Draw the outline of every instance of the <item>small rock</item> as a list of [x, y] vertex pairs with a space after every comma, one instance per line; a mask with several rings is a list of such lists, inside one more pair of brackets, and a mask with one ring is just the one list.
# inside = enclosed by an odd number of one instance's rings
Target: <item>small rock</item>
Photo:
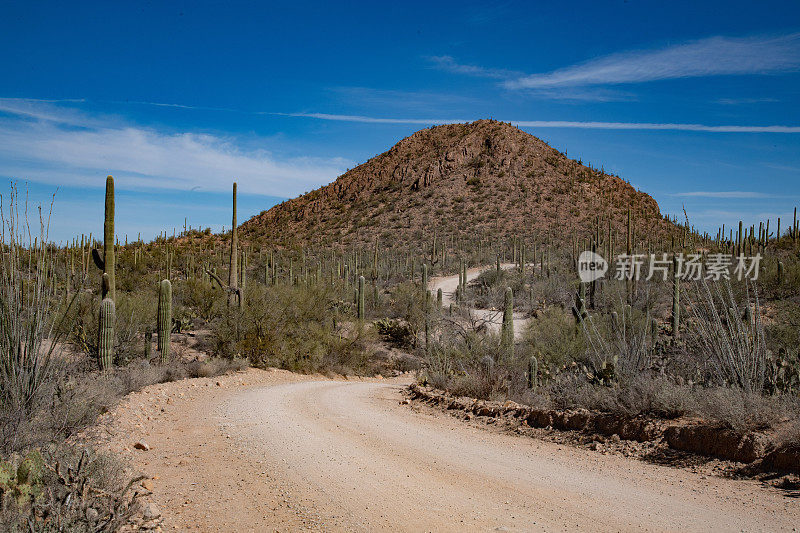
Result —
[[216, 381], [216, 386], [220, 387], [222, 386], [222, 382], [220, 381]]
[[149, 491], [153, 491], [153, 484], [151, 480], [150, 479], [146, 479], [141, 482], [141, 486], [145, 489]]
[[410, 400], [408, 399], [404, 399], [399, 402], [401, 406], [402, 405], [406, 405], [410, 404]]
[[146, 505], [143, 511], [143, 516], [145, 520], [152, 520], [160, 517], [161, 515], [160, 511], [156, 505], [151, 502]]
[[134, 444], [134, 448], [137, 449], [144, 451], [149, 451], [151, 448], [145, 441], [141, 440], [139, 441], [138, 441]]

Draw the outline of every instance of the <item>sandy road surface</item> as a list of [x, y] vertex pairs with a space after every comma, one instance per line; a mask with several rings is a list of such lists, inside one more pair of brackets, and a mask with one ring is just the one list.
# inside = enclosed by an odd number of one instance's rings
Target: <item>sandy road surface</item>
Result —
[[[455, 302], [455, 294], [459, 281], [459, 275], [443, 277], [435, 277], [430, 280], [428, 284], [434, 298], [439, 288], [443, 292], [442, 304], [446, 309], [451, 304]], [[486, 321], [488, 329], [495, 333], [499, 333], [502, 322], [502, 310], [471, 309], [472, 316], [480, 320]], [[521, 313], [514, 312], [514, 336], [517, 340], [521, 339], [530, 319], [524, 317]], [[478, 277], [480, 273], [492, 267], [478, 267], [467, 270], [467, 282], [471, 281]], [[510, 269], [515, 267], [516, 265], [512, 263], [506, 263], [501, 265], [501, 269]]]
[[[220, 388], [208, 380], [164, 384], [134, 396], [135, 404], [121, 407], [139, 414], [138, 423], [116, 435], [116, 440], [130, 443], [136, 434], [143, 434], [154, 448], [148, 452], [128, 450], [131, 460], [150, 474], [156, 474], [153, 497], [166, 516], [165, 529], [218, 531], [322, 529], [326, 530], [469, 531], [613, 531], [790, 530], [800, 524], [800, 503], [756, 482], [707, 477], [681, 470], [476, 428], [443, 414], [419, 411], [400, 403], [404, 380], [343, 381], [253, 370], [226, 379]], [[166, 409], [145, 409], [152, 404]]]

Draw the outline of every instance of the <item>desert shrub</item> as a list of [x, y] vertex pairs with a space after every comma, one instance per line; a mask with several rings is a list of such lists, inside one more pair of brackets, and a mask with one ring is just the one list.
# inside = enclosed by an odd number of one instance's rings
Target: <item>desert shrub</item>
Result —
[[605, 382], [612, 380], [630, 380], [650, 369], [655, 342], [655, 335], [648, 309], [640, 310], [620, 300], [617, 309], [606, 315], [593, 312], [579, 322], [587, 345], [587, 354], [583, 361], [597, 380]]
[[[124, 365], [143, 356], [144, 333], [155, 331], [157, 304], [157, 297], [155, 292], [144, 291], [132, 293], [117, 291], [116, 302], [115, 344], [114, 349], [115, 356], [114, 365]], [[70, 332], [70, 339], [77, 349], [85, 353], [96, 354], [98, 349], [98, 333], [100, 300], [98, 295], [94, 295], [89, 292], [82, 292], [76, 299], [70, 318], [73, 325]]]
[[425, 352], [421, 379], [435, 387], [450, 391], [454, 394], [484, 398], [494, 398], [504, 385], [506, 376], [504, 365], [496, 363], [503, 360], [504, 354], [496, 335], [483, 335], [475, 332], [455, 331], [443, 331]]
[[374, 322], [374, 325], [379, 335], [392, 344], [399, 347], [404, 348], [414, 347], [416, 340], [413, 331], [409, 324], [398, 319], [383, 318]]
[[425, 294], [417, 284], [410, 282], [405, 282], [394, 286], [389, 290], [388, 299], [388, 303], [387, 318], [396, 319], [407, 325], [410, 330], [412, 338], [416, 339], [419, 333], [424, 327], [425, 318], [424, 309], [424, 302]]
[[241, 356], [257, 367], [273, 366], [308, 373], [327, 369], [359, 372], [365, 369], [364, 363], [368, 358], [369, 330], [344, 321], [350, 318], [347, 313], [348, 307], [338, 296], [338, 291], [326, 284], [307, 286], [255, 286], [248, 293], [247, 304], [243, 308], [229, 307], [224, 314], [211, 324], [213, 349], [216, 354], [223, 357]]
[[585, 356], [586, 350], [585, 339], [572, 314], [558, 307], [548, 307], [531, 320], [528, 330], [524, 332], [523, 343], [530, 346], [532, 354], [539, 359], [540, 368], [554, 371], [574, 361], [579, 361]]

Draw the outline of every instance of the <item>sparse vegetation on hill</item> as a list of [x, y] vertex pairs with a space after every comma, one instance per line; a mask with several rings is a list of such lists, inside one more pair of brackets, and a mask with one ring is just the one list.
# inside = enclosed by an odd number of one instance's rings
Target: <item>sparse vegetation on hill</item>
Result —
[[474, 243], [481, 239], [504, 240], [516, 237], [530, 242], [568, 244], [574, 238], [591, 236], [599, 216], [602, 231], [622, 232], [629, 210], [635, 216], [637, 237], [643, 240], [667, 239], [676, 228], [663, 218], [655, 201], [618, 177], [569, 158], [535, 137], [506, 123], [490, 120], [481, 120], [473, 123], [444, 125], [422, 130], [402, 140], [388, 151], [345, 173], [334, 182], [295, 199], [287, 201], [247, 221], [242, 227], [244, 238], [257, 245], [307, 246], [311, 245], [336, 246], [368, 245], [376, 240], [414, 248], [431, 239], [434, 232]]

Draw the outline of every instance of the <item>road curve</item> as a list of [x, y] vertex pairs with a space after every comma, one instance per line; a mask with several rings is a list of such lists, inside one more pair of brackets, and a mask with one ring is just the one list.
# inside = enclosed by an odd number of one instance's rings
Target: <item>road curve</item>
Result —
[[[435, 277], [429, 281], [428, 286], [435, 298], [438, 289], [442, 289], [442, 307], [447, 308], [453, 303], [455, 303], [455, 293], [459, 283], [459, 275]], [[482, 309], [470, 309], [472, 316], [485, 321], [489, 330], [494, 333], [499, 334], [502, 321], [502, 311]], [[514, 336], [517, 341], [521, 339], [530, 320], [524, 317], [520, 312], [514, 312]], [[471, 281], [475, 279], [483, 272], [492, 267], [476, 267], [467, 270], [467, 282]], [[512, 263], [503, 263], [500, 268], [507, 270], [515, 267], [516, 265]]]
[[236, 447], [263, 465], [292, 501], [300, 502], [317, 525], [326, 530], [465, 531], [543, 531], [566, 530], [601, 531], [653, 531], [790, 530], [800, 524], [800, 505], [755, 482], [701, 476], [681, 469], [657, 466], [630, 459], [475, 428], [443, 414], [419, 412], [400, 403], [402, 383], [382, 381], [343, 381], [315, 380], [233, 390], [215, 405], [215, 414]]

